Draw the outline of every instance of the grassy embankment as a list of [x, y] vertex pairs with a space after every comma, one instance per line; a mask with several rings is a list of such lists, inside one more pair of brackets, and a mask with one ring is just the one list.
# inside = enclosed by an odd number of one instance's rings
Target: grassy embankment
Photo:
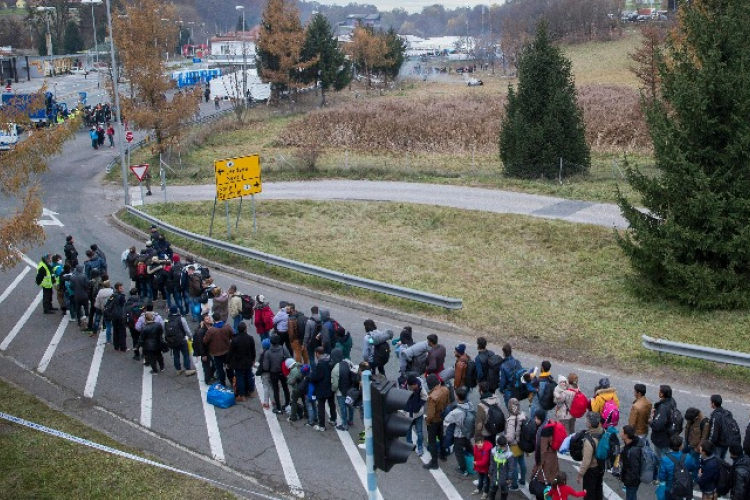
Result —
[[[482, 73], [478, 75], [486, 84], [482, 87], [467, 87], [461, 75], [442, 75], [425, 81], [405, 78], [381, 97], [377, 91], [366, 92], [357, 88], [329, 94], [326, 109], [315, 109], [319, 97], [312, 93], [299, 96], [295, 105], [283, 104], [278, 108], [259, 106], [253, 110], [249, 123], [239, 129], [232, 117], [190, 133], [186, 139], [180, 163], [175, 155], [168, 161], [176, 171], [168, 173], [168, 182], [176, 184], [213, 183], [213, 160], [259, 153], [265, 181], [321, 178], [386, 179], [482, 186], [558, 196], [567, 198], [612, 202], [617, 185], [627, 197], [636, 198], [622, 176], [624, 151], [632, 162], [650, 173], [652, 160], [644, 122], [638, 108], [637, 81], [628, 68], [631, 63], [629, 56], [640, 44], [637, 33], [631, 33], [613, 42], [595, 42], [563, 48], [571, 61], [587, 126], [587, 136], [593, 150], [590, 175], [567, 178], [530, 181], [504, 178], [497, 152], [497, 136], [506, 86], [516, 80], [498, 74]], [[145, 150], [134, 155], [133, 162], [157, 163]], [[109, 177], [114, 182], [120, 177], [118, 168]]]
[[[264, 201], [258, 205], [258, 234], [253, 236], [250, 212], [245, 212], [233, 242], [267, 252], [352, 274], [463, 299], [463, 311], [450, 312], [397, 299], [344, 288], [323, 281], [233, 257], [225, 261], [248, 271], [271, 275], [287, 281], [344, 294], [452, 322], [471, 331], [487, 335], [496, 345], [507, 340], [541, 355], [615, 367], [634, 372], [672, 373], [677, 366], [686, 377], [716, 376], [725, 380], [746, 377], [746, 370], [651, 353], [640, 346], [641, 334], [739, 351], [746, 348], [750, 323], [750, 312], [697, 312], [664, 300], [631, 275], [630, 266], [616, 244], [611, 229], [510, 215], [502, 215], [396, 203], [330, 203], [306, 201]], [[149, 205], [147, 211], [160, 219], [206, 235], [211, 214], [204, 203]], [[309, 244], [300, 244], [300, 235], [310, 234]], [[222, 256], [210, 251], [208, 257], [223, 260]], [[192, 246], [192, 250], [206, 255], [205, 249]], [[236, 213], [237, 203], [231, 203], [232, 213]]]
[[[119, 457], [2, 420], [0, 427], [0, 497], [17, 500], [74, 500], [154, 498], [163, 499], [208, 498], [224, 500], [235, 499], [234, 495], [198, 480]], [[0, 411], [101, 444], [142, 456], [138, 450], [128, 449], [99, 432], [62, 413], [52, 409], [32, 396], [0, 380]]]

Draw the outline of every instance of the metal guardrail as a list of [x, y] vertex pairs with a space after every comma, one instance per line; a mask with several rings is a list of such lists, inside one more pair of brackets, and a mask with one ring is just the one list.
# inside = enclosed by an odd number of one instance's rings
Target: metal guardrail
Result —
[[462, 309], [462, 299], [446, 297], [346, 274], [246, 248], [193, 233], [171, 225], [136, 209], [130, 206], [126, 206], [126, 210], [131, 214], [148, 222], [159, 226], [186, 239], [247, 258], [336, 282], [372, 291], [449, 309]]
[[683, 343], [660, 339], [655, 339], [644, 334], [642, 337], [642, 343], [645, 348], [651, 350], [661, 353], [666, 353], [689, 357], [721, 363], [737, 365], [750, 368], [750, 354], [745, 353]]

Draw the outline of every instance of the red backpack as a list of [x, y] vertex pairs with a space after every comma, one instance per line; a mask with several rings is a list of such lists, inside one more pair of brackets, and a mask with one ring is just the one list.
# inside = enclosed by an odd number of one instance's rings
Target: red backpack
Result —
[[567, 389], [575, 393], [569, 409], [571, 416], [575, 418], [579, 418], [583, 417], [586, 413], [589, 406], [589, 402], [587, 398], [580, 390], [576, 389]]
[[567, 432], [563, 424], [557, 421], [550, 420], [544, 428], [553, 428], [553, 434], [552, 438], [551, 443], [552, 448], [556, 451], [558, 451], [567, 437]]

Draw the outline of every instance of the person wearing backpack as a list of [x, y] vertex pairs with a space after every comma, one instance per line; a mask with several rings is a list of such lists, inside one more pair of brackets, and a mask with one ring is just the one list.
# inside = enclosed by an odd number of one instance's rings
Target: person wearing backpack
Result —
[[508, 402], [509, 415], [506, 424], [505, 437], [507, 438], [507, 442], [514, 457], [517, 465], [515, 473], [511, 478], [512, 482], [510, 489], [512, 491], [518, 491], [519, 485], [523, 486], [526, 482], [527, 469], [524, 454], [519, 445], [521, 431], [527, 419], [526, 414], [521, 411], [520, 401], [512, 397]]
[[411, 392], [410, 397], [402, 411], [403, 414], [412, 419], [412, 423], [406, 435], [406, 443], [412, 445], [412, 430], [413, 428], [417, 436], [417, 454], [421, 457], [424, 453], [423, 425], [424, 423], [424, 411], [425, 405], [428, 399], [428, 395], [419, 378], [413, 375], [408, 377], [405, 388]]
[[603, 428], [601, 426], [601, 418], [599, 414], [594, 412], [589, 412], [586, 417], [587, 430], [583, 431], [582, 452], [582, 458], [581, 463], [577, 477], [577, 482], [581, 483], [586, 492], [585, 496], [586, 500], [603, 500], [604, 463], [597, 459], [596, 452], [598, 445], [604, 434]]
[[206, 347], [211, 357], [213, 358], [216, 375], [221, 385], [226, 386], [227, 374], [225, 370], [226, 356], [229, 351], [230, 343], [234, 333], [229, 325], [222, 321], [218, 313], [212, 313], [213, 324], [208, 329], [203, 339], [203, 343]]
[[453, 445], [458, 467], [457, 466], [456, 472], [463, 476], [468, 476], [468, 472], [466, 462], [466, 455], [471, 452], [471, 437], [472, 437], [476, 419], [476, 411], [474, 406], [468, 399], [468, 390], [462, 386], [455, 389], [455, 395], [457, 403], [456, 407], [446, 415], [443, 423], [445, 428], [447, 428], [454, 423], [453, 438]]
[[[483, 337], [478, 337], [476, 341], [477, 347], [477, 354], [474, 360], [476, 368], [476, 381], [477, 385], [483, 381], [488, 381], [489, 373], [489, 359], [496, 354], [491, 350], [487, 350], [487, 340]], [[493, 392], [498, 388], [495, 384], [495, 387], [490, 386]], [[497, 381], [499, 380], [499, 372]], [[494, 444], [494, 440], [490, 442]]]
[[620, 479], [625, 487], [625, 500], [637, 500], [638, 496], [638, 489], [641, 483], [641, 465], [643, 450], [646, 441], [641, 439], [636, 435], [634, 427], [626, 424], [622, 429], [621, 434], [621, 438], [625, 444], [621, 451], [620, 458], [620, 464], [621, 468]]
[[201, 321], [193, 334], [193, 355], [196, 359], [196, 363], [200, 360], [203, 371], [204, 383], [210, 386], [215, 381], [213, 360], [203, 342], [206, 333], [213, 323], [211, 316], [208, 314], [204, 314]]
[[742, 446], [735, 444], [730, 447], [729, 452], [732, 462], [732, 488], [730, 494], [730, 500], [747, 500], [750, 496], [750, 458], [744, 452]]
[[[399, 355], [399, 375], [405, 377], [412, 375], [420, 376], [424, 375], [427, 365], [427, 359], [430, 348], [428, 340], [417, 342], [407, 346], [403, 343], [405, 333], [403, 331], [401, 336], [402, 342]], [[409, 331], [408, 337], [411, 341], [411, 334]]]
[[546, 412], [554, 408], [554, 390], [556, 383], [551, 374], [551, 362], [545, 359], [541, 364], [541, 373], [533, 379], [532, 384], [535, 390], [531, 401], [530, 410], [530, 414], [534, 415], [540, 409]]
[[322, 345], [320, 332], [322, 327], [320, 320], [319, 310], [318, 306], [311, 306], [311, 315], [307, 320], [304, 327], [304, 336], [302, 342], [302, 349], [308, 353], [309, 363], [312, 371], [314, 371], [315, 367], [315, 358], [314, 353], [316, 348]]
[[[536, 442], [534, 452], [534, 466], [531, 473], [532, 480], [536, 479], [549, 486], [552, 481], [557, 475], [559, 471], [559, 463], [557, 453], [553, 446], [554, 428], [551, 426], [547, 426], [547, 412], [540, 407], [533, 416], [537, 427], [536, 436]], [[537, 500], [543, 500], [543, 496], [537, 495]]]
[[335, 426], [337, 430], [347, 431], [349, 427], [353, 425], [354, 412], [352, 407], [346, 404], [346, 397], [352, 386], [357, 384], [352, 380], [357, 377], [354, 368], [349, 360], [344, 357], [343, 351], [339, 348], [334, 348], [331, 352], [330, 358], [331, 370], [331, 383], [333, 391], [337, 401], [341, 418], [341, 424]]
[[475, 374], [468, 374], [469, 356], [465, 353], [466, 349], [466, 345], [463, 343], [459, 343], [454, 349], [454, 355], [456, 359], [455, 363], [454, 384], [456, 388], [463, 386], [467, 387], [469, 393], [473, 387], [472, 383], [475, 381]]
[[105, 305], [109, 297], [113, 295], [114, 291], [109, 281], [103, 281], [95, 297], [94, 306], [94, 311], [93, 330], [92, 335], [98, 334], [103, 319], [104, 326], [106, 331], [105, 335], [106, 343], [111, 343], [112, 339], [112, 325], [111, 318], [103, 318]]
[[429, 347], [427, 358], [427, 362], [425, 370], [425, 375], [433, 374], [438, 375], [445, 369], [446, 349], [442, 344], [439, 344], [439, 340], [437, 334], [431, 334], [427, 336], [427, 340]]
[[[273, 392], [275, 406], [272, 411], [276, 414], [283, 414], [286, 407], [290, 405], [290, 393], [286, 378], [282, 371], [282, 367], [287, 359], [290, 358], [290, 354], [286, 348], [281, 342], [279, 336], [275, 334], [271, 336], [271, 348], [265, 353], [262, 367], [264, 372], [270, 373], [270, 379]], [[284, 394], [284, 406], [281, 405], [279, 385]], [[330, 387], [330, 368], [329, 366], [328, 384]]]
[[670, 451], [663, 456], [660, 461], [658, 474], [659, 488], [657, 488], [657, 497], [660, 487], [664, 492], [664, 496], [658, 500], [690, 500], [693, 496], [693, 486], [692, 475], [698, 471], [698, 465], [689, 454], [682, 451], [683, 443], [681, 435], [672, 435], [669, 439], [669, 445]]
[[90, 280], [92, 279], [92, 271], [96, 271], [101, 275], [104, 270], [104, 264], [101, 258], [95, 252], [91, 250], [87, 250], [86, 253], [87, 259], [84, 263], [84, 273], [87, 279]]
[[[714, 455], [723, 460], [726, 456], [728, 448], [731, 444], [736, 444], [740, 439], [738, 426], [731, 413], [722, 407], [723, 401], [721, 395], [715, 394], [710, 397], [710, 403], [712, 411], [709, 422], [709, 440], [714, 444]], [[730, 431], [734, 428], [735, 432]]]
[[481, 435], [483, 439], [491, 443], [495, 442], [496, 436], [505, 432], [506, 426], [506, 420], [502, 410], [500, 407], [499, 400], [489, 388], [489, 384], [486, 380], [478, 383], [480, 395], [480, 400], [477, 406], [477, 412], [475, 430], [475, 435]]
[[157, 374], [164, 369], [164, 361], [162, 353], [163, 337], [163, 329], [161, 324], [155, 321], [155, 317], [153, 312], [146, 312], [144, 315], [144, 323], [139, 340], [139, 347], [143, 348], [144, 357], [147, 364], [151, 366], [151, 374]]
[[641, 383], [636, 383], [634, 387], [634, 400], [629, 415], [628, 424], [634, 427], [638, 437], [644, 439], [648, 436], [649, 428], [649, 423], [652, 412], [653, 405], [646, 397], [646, 386]]
[[569, 385], [568, 378], [563, 375], [559, 375], [557, 385], [553, 390], [555, 407], [554, 410], [554, 418], [565, 427], [567, 434], [573, 434], [575, 431], [576, 418], [573, 417], [570, 412], [576, 392], [569, 390]]
[[672, 408], [676, 408], [676, 403], [672, 396], [672, 388], [668, 385], [661, 385], [659, 389], [659, 396], [660, 400], [654, 404], [650, 421], [651, 435], [651, 439], [659, 464], [663, 456], [670, 451], [669, 446], [671, 419]]
[[692, 407], [685, 410], [685, 417], [686, 425], [684, 431], [684, 437], [685, 449], [691, 456], [694, 462], [698, 463], [700, 456], [700, 444], [704, 439], [708, 439], [710, 427], [708, 418], [704, 416], [699, 409]]
[[719, 459], [715, 456], [713, 443], [709, 440], [703, 440], [700, 445], [700, 450], [701, 454], [700, 459], [697, 483], [702, 495], [702, 500], [717, 500], [717, 484], [719, 477]]
[[165, 288], [167, 301], [167, 305], [170, 309], [174, 305], [178, 306], [179, 311], [184, 317], [187, 313], [187, 309], [182, 297], [181, 281], [183, 273], [184, 265], [181, 261], [180, 255], [174, 253], [171, 257], [171, 267], [166, 277], [165, 284]]
[[[384, 333], [379, 331], [375, 323], [371, 318], [364, 321], [365, 334], [363, 341], [363, 361], [369, 362], [373, 376], [379, 371], [381, 375], [385, 376], [384, 364], [382, 364], [383, 359], [376, 359], [375, 353], [378, 345], [385, 342], [389, 342], [393, 338], [394, 334], [390, 329]], [[321, 309], [321, 321], [324, 325], [320, 333], [324, 337], [329, 336], [325, 325], [328, 321], [329, 314], [327, 309]]]
[[114, 290], [112, 296], [113, 303], [109, 307], [105, 304], [104, 316], [106, 320], [108, 317], [111, 322], [113, 342], [113, 346], [115, 350], [124, 353], [127, 351], [127, 344], [126, 339], [127, 335], [125, 313], [124, 307], [126, 300], [124, 293], [124, 286], [120, 281], [114, 284]]
[[[443, 437], [443, 424], [442, 413], [449, 404], [449, 393], [448, 388], [441, 384], [437, 375], [431, 374], [426, 377], [427, 393], [428, 393], [426, 405], [425, 420], [428, 436], [428, 450], [431, 456], [430, 461], [424, 465], [424, 469], [438, 469], [438, 457], [446, 461], [448, 455]], [[440, 444], [440, 449], [438, 449], [438, 440]]]
[[[203, 292], [203, 286], [201, 274], [196, 268], [194, 264], [186, 266], [185, 280], [187, 284], [187, 297], [188, 305], [192, 318], [193, 322], [200, 321], [201, 316], [201, 309], [200, 302]], [[143, 293], [141, 293], [141, 297], [143, 297]]]
[[233, 284], [229, 286], [227, 292], [229, 297], [228, 304], [228, 315], [234, 331], [237, 332], [239, 324], [243, 321], [242, 312], [242, 294], [237, 291], [237, 286]]
[[[516, 464], [517, 460], [509, 445], [506, 437], [501, 434], [496, 437], [495, 446], [491, 451], [490, 464], [488, 472], [488, 478], [490, 486], [488, 500], [496, 500], [497, 491], [500, 491], [500, 500], [507, 500], [509, 491], [508, 482], [515, 484], [517, 476], [517, 468]], [[511, 485], [510, 491], [515, 491]]]
[[[187, 340], [191, 334], [190, 329], [186, 320], [179, 312], [179, 308], [174, 304], [170, 309], [164, 325], [165, 336], [164, 337], [165, 341], [172, 352], [174, 367], [178, 375], [190, 376], [195, 374], [197, 370], [191, 369], [190, 357]], [[180, 355], [184, 365], [184, 370], [180, 362]]]
[[750, 456], [750, 421], [746, 427], [744, 439], [743, 444], [743, 451], [746, 456]]
[[237, 402], [242, 402], [255, 394], [255, 380], [253, 372], [253, 367], [255, 362], [256, 356], [255, 340], [247, 332], [247, 324], [241, 323], [238, 327], [236, 334], [230, 342], [230, 346], [227, 358], [227, 362], [229, 366], [234, 372], [236, 380], [236, 384]]
[[[287, 306], [289, 312], [288, 331], [292, 353], [297, 363], [309, 364], [309, 355], [307, 349], [303, 348], [303, 341], [307, 319], [301, 311], [297, 311], [294, 303], [289, 303]], [[345, 357], [348, 358], [347, 352], [345, 352]], [[351, 343], [348, 350], [351, 351]]]
[[591, 411], [597, 412], [602, 418], [602, 425], [605, 429], [611, 425], [617, 425], [614, 416], [615, 414], [619, 419], [620, 398], [617, 397], [617, 391], [611, 386], [607, 377], [601, 377], [594, 393], [594, 397], [591, 400]]
[[273, 329], [273, 313], [264, 295], [256, 295], [255, 302], [254, 324], [261, 341], [266, 339], [270, 339], [270, 335]]
[[335, 426], [337, 418], [336, 404], [332, 385], [331, 370], [332, 369], [330, 356], [324, 352], [323, 347], [318, 347], [315, 352], [316, 360], [316, 367], [309, 380], [314, 387], [313, 393], [317, 402], [317, 411], [318, 423], [312, 428], [323, 433], [326, 429], [326, 414], [325, 407], [327, 402], [329, 409], [329, 422]]

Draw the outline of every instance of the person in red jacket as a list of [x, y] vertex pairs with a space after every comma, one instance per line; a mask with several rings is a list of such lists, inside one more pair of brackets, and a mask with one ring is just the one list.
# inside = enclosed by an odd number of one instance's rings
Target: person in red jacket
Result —
[[491, 442], [484, 439], [481, 433], [475, 434], [475, 441], [473, 453], [474, 459], [474, 469], [478, 476], [478, 481], [476, 489], [471, 494], [477, 494], [482, 493], [481, 499], [487, 499], [489, 490], [490, 482], [488, 476], [491, 455], [491, 451], [493, 446]]
[[256, 304], [255, 305], [254, 324], [256, 328], [256, 333], [259, 335], [261, 343], [265, 339], [270, 339], [270, 334], [274, 327], [273, 320], [274, 315], [268, 303], [263, 295], [256, 295], [255, 300]]
[[553, 500], [567, 500], [570, 495], [581, 498], [586, 496], [586, 490], [579, 492], [567, 485], [567, 474], [559, 471], [551, 486], [550, 493]]

